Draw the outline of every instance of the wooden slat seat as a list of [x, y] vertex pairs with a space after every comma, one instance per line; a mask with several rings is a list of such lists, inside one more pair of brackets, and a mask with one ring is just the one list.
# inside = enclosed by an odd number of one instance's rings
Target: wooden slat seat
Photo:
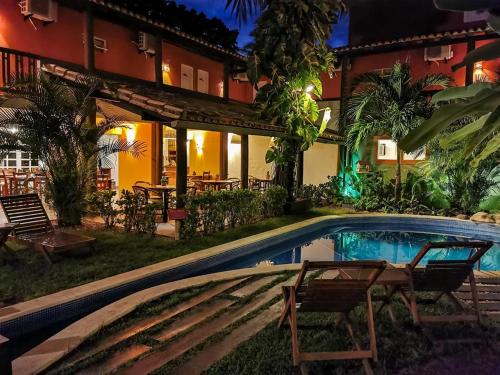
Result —
[[36, 194], [22, 194], [24, 195], [4, 196], [0, 197], [0, 203], [9, 223], [17, 224], [13, 232], [14, 237], [29, 244], [32, 247], [42, 252], [48, 262], [51, 263], [50, 253], [61, 252], [67, 251], [88, 246], [92, 248], [95, 239], [90, 237], [69, 233], [54, 230], [51, 222], [38, 195]]
[[[386, 261], [321, 262], [313, 262], [305, 261], [303, 265], [295, 285], [283, 288], [284, 308], [277, 326], [282, 326], [287, 318], [292, 334], [292, 350], [294, 366], [306, 361], [339, 360], [353, 359], [362, 360], [364, 368], [367, 373], [373, 373], [368, 359], [377, 360], [376, 342], [370, 288], [374, 282], [386, 267]], [[338, 322], [344, 322], [354, 344], [356, 350], [351, 351], [323, 352], [300, 352], [297, 319], [297, 312], [315, 312], [338, 313], [340, 318]], [[351, 320], [349, 314], [352, 310], [363, 303], [367, 303], [367, 320], [370, 342], [370, 350], [363, 350], [354, 334]], [[306, 280], [307, 271], [322, 270], [324, 275], [331, 271], [334, 271], [335, 278], [325, 278]]]
[[[492, 246], [492, 242], [484, 241], [467, 241], [463, 242], [430, 242], [422, 247], [411, 263], [407, 264], [404, 270], [406, 277], [400, 278], [395, 282], [384, 284], [384, 276], [379, 283], [386, 286], [386, 295], [378, 311], [379, 312], [387, 305], [391, 318], [395, 320], [389, 305], [393, 295], [398, 294], [411, 313], [414, 323], [418, 325], [429, 323], [437, 323], [462, 321], [466, 322], [475, 321], [481, 324], [481, 316], [479, 308], [477, 290], [474, 277], [474, 266], [480, 259]], [[416, 294], [420, 292], [435, 293], [435, 298], [424, 301], [435, 303], [444, 296], [448, 296], [461, 311], [459, 315], [448, 315], [436, 316], [419, 314]], [[429, 260], [424, 268], [418, 265], [429, 251], [435, 249], [445, 249], [446, 251], [463, 250], [470, 249], [469, 256], [464, 259], [440, 260]], [[460, 304], [452, 293], [462, 289], [462, 285], [468, 278], [473, 299], [473, 314], [464, 314], [464, 306]]]

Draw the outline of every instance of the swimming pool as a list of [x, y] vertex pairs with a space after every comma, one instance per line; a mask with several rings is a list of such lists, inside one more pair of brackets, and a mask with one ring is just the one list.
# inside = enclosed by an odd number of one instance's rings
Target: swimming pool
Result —
[[297, 263], [305, 259], [314, 260], [353, 259], [385, 259], [393, 263], [404, 263], [412, 259], [423, 243], [430, 241], [472, 239], [493, 241], [496, 245], [486, 253], [481, 262], [481, 270], [500, 270], [500, 225], [480, 223], [459, 219], [426, 216], [361, 214], [341, 217], [331, 216], [311, 219], [194, 253], [99, 281], [99, 286], [94, 289], [80, 287], [68, 297], [60, 299], [48, 296], [46, 302], [24, 314], [10, 313], [0, 318], [0, 334], [10, 338], [28, 337], [34, 332], [48, 332], [57, 325], [66, 325], [99, 308], [139, 291], [172, 281], [220, 271], [250, 267]]
[[[319, 233], [315, 239], [303, 238], [298, 238], [296, 243], [292, 245], [278, 246], [263, 249], [259, 252], [246, 255], [239, 258], [230, 263], [218, 268], [218, 270], [223, 270], [261, 266], [300, 263], [305, 260], [316, 261], [384, 259], [391, 263], [409, 263], [427, 242], [455, 242], [467, 240], [471, 237], [453, 235], [400, 231], [367, 230], [331, 227], [325, 230], [326, 233]], [[455, 249], [451, 250], [431, 249], [427, 256], [423, 259], [421, 264], [426, 264], [429, 259], [466, 259], [470, 249]], [[482, 258], [479, 265], [481, 270], [500, 270], [500, 243], [496, 242]]]

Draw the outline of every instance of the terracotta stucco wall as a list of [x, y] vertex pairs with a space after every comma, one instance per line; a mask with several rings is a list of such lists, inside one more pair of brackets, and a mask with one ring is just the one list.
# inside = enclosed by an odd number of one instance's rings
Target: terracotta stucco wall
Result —
[[84, 55], [83, 34], [84, 18], [82, 13], [60, 6], [58, 8], [58, 17], [57, 21], [44, 26], [40, 20], [33, 20], [34, 25], [28, 20], [24, 20], [24, 16], [20, 13], [19, 0], [0, 0], [0, 46], [69, 62], [78, 64], [82, 64]]
[[95, 61], [96, 69], [102, 70], [145, 80], [154, 81], [155, 77], [154, 64], [154, 57], [138, 52], [137, 46], [132, 42], [137, 41], [137, 32], [129, 28], [99, 19], [95, 19], [95, 36], [106, 39], [107, 43], [108, 51], [104, 52], [95, 50]]

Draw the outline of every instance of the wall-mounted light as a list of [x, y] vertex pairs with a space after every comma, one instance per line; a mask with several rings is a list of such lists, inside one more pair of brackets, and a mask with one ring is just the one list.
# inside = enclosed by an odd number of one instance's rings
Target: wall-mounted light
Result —
[[486, 75], [483, 68], [483, 63], [481, 62], [477, 62], [474, 64], [474, 68], [473, 73], [474, 77], [473, 78], [474, 82], [479, 81], [483, 81], [486, 79]]
[[166, 73], [170, 73], [170, 65], [167, 63], [163, 63], [162, 66], [162, 71]]
[[230, 133], [228, 135], [228, 158], [231, 160], [237, 156], [241, 151], [241, 136], [236, 134]]
[[203, 153], [203, 147], [204, 137], [202, 133], [197, 133], [194, 139], [195, 139], [196, 148], [197, 150], [197, 154], [200, 155]]
[[331, 119], [331, 110], [332, 109], [329, 108], [325, 109], [323, 119], [323, 123], [329, 124], [328, 123]]
[[134, 124], [123, 124], [126, 126], [125, 131], [126, 139], [128, 144], [132, 144], [135, 140], [136, 136], [136, 125]]
[[222, 81], [221, 80], [218, 84], [219, 92], [219, 96], [222, 97], [223, 97], [224, 93], [224, 82]]

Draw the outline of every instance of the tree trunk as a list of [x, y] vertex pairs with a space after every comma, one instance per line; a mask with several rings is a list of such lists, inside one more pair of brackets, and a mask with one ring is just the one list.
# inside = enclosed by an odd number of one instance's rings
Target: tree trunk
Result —
[[397, 164], [395, 180], [395, 197], [396, 201], [400, 201], [401, 189], [401, 167], [402, 153], [399, 147], [399, 145], [397, 145]]

